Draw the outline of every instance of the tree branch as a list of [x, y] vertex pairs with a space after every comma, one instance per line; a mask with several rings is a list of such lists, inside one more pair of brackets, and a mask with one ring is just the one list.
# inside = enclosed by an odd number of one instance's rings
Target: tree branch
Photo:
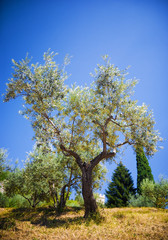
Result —
[[93, 120], [92, 122], [98, 125], [99, 125], [99, 126], [102, 130], [103, 127], [104, 126], [100, 124], [98, 120]]
[[49, 122], [53, 127], [55, 131], [55, 133], [56, 133], [60, 143], [60, 148], [63, 152], [65, 156], [73, 156], [76, 160], [77, 163], [82, 170], [82, 161], [80, 157], [77, 153], [72, 150], [68, 149], [64, 146], [63, 141], [60, 134], [60, 131], [49, 117], [46, 113], [43, 113], [43, 115]]
[[105, 153], [107, 152], [102, 152], [92, 160], [90, 162], [91, 165], [90, 166], [92, 171], [93, 169], [101, 160], [114, 157], [116, 154], [116, 149], [114, 148], [113, 152]]
[[113, 120], [113, 118], [111, 118], [110, 121], [118, 126], [122, 128], [130, 127], [134, 125], [134, 124], [125, 125], [124, 127], [124, 125], [120, 125], [120, 124]]
[[73, 119], [72, 127], [71, 136], [69, 148], [70, 149], [72, 145], [73, 141], [73, 137], [74, 129], [75, 117]]
[[67, 153], [66, 156], [73, 156], [75, 158], [77, 163], [80, 168], [81, 170], [83, 165], [83, 164], [81, 159], [79, 155], [75, 152], [72, 150], [68, 149], [62, 144], [60, 144], [60, 147], [62, 151]]
[[102, 130], [103, 130], [103, 140], [102, 138], [103, 146], [103, 152], [107, 153], [106, 152], [107, 148], [106, 147], [106, 132], [104, 126]]
[[46, 113], [41, 114], [44, 116], [53, 127], [61, 143], [62, 143], [62, 139], [60, 135], [60, 131], [49, 117]]
[[110, 116], [106, 119], [105, 126], [104, 124], [105, 128], [107, 128], [108, 123], [113, 119], [115, 119], [111, 116]]
[[114, 148], [120, 147], [126, 144], [133, 145], [131, 144], [134, 144], [129, 141], [127, 140], [123, 142], [115, 145]]

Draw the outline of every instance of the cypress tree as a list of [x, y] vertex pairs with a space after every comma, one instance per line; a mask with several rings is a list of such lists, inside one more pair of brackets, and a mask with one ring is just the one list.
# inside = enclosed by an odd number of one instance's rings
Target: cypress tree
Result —
[[154, 181], [154, 180], [151, 169], [149, 165], [148, 159], [146, 157], [144, 151], [142, 147], [138, 146], [137, 148], [136, 146], [136, 154], [137, 170], [137, 191], [140, 195], [141, 193], [141, 191], [140, 186], [144, 178], [145, 180], [146, 178], [150, 180], [150, 181]]
[[127, 206], [130, 194], [135, 194], [135, 190], [133, 186], [133, 180], [131, 176], [131, 174], [127, 168], [120, 162], [118, 166], [114, 172], [112, 176], [112, 180], [110, 184], [109, 185], [108, 190], [106, 190], [107, 203], [106, 204], [107, 207], [122, 207]]

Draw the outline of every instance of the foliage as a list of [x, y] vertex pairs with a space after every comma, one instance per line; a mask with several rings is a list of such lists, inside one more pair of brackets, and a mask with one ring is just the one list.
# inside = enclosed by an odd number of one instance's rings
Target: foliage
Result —
[[157, 150], [157, 144], [161, 139], [158, 132], [154, 128], [153, 112], [149, 111], [146, 105], [138, 106], [136, 101], [132, 100], [131, 97], [134, 88], [137, 82], [135, 79], [126, 79], [127, 72], [119, 69], [110, 63], [108, 58], [104, 56], [104, 64], [98, 66], [93, 76], [94, 80], [90, 87], [79, 87], [74, 85], [70, 87], [65, 86], [64, 82], [68, 76], [64, 70], [65, 63], [63, 67], [59, 67], [54, 60], [54, 53], [48, 52], [44, 54], [44, 64], [31, 64], [28, 58], [19, 62], [13, 60], [14, 68], [13, 78], [10, 79], [7, 85], [7, 91], [4, 99], [6, 102], [19, 96], [23, 96], [25, 107], [23, 115], [30, 120], [34, 129], [36, 139], [42, 142], [47, 141], [55, 147], [56, 151], [61, 151], [67, 156], [72, 157], [79, 167], [82, 174], [82, 192], [85, 204], [86, 216], [92, 211], [95, 212], [97, 208], [93, 195], [92, 186], [92, 173], [94, 168], [102, 161], [109, 159], [114, 159], [115, 155], [119, 152], [121, 147], [128, 144], [133, 146], [138, 144], [143, 146], [148, 155], [153, 155]]
[[54, 207], [58, 207], [59, 204], [61, 204], [61, 197], [65, 205], [67, 198], [68, 200], [70, 190], [72, 186], [77, 188], [77, 184], [79, 180], [77, 172], [77, 166], [75, 167], [76, 166], [70, 164], [71, 160], [71, 159], [67, 158], [60, 153], [61, 154], [57, 154], [53, 152], [52, 152], [50, 148], [45, 149], [37, 147], [32, 153], [31, 152], [28, 159], [27, 166], [31, 167], [31, 171], [35, 175], [40, 187], [40, 183], [42, 183], [46, 188], [46, 200], [48, 197], [48, 200], [52, 199]]
[[12, 197], [17, 194], [18, 194], [25, 198], [29, 203], [31, 207], [36, 207], [36, 206], [40, 201], [44, 200], [46, 196], [45, 193], [46, 187], [43, 183], [39, 183], [35, 175], [31, 170], [30, 172], [30, 168], [25, 169], [27, 170], [22, 170], [16, 169], [16, 171], [11, 173], [7, 179], [5, 180], [4, 185], [5, 191], [7, 196]]
[[7, 153], [7, 151], [1, 148], [0, 151], [0, 174], [5, 168], [5, 163], [7, 156], [6, 151]]
[[0, 193], [0, 207], [3, 208], [13, 207], [16, 208], [22, 208], [20, 207], [24, 208], [29, 206], [29, 205], [26, 199], [25, 199], [20, 195], [14, 195], [13, 197], [9, 197], [4, 193]]
[[[81, 187], [81, 173], [79, 168], [75, 161], [73, 161], [72, 157], [68, 157], [64, 156], [61, 152], [57, 153], [51, 151], [51, 148], [37, 147], [33, 152], [29, 154], [27, 166], [31, 166], [31, 170], [37, 179], [36, 181], [45, 183], [46, 187], [48, 187], [48, 190], [46, 190], [47, 195], [52, 198], [54, 206], [58, 208], [59, 207], [63, 208], [65, 206], [66, 202], [69, 198], [70, 192], [73, 188], [78, 192]], [[105, 178], [106, 169], [102, 165], [98, 164], [95, 168], [93, 172], [93, 185], [95, 189], [100, 189], [103, 181]]]
[[108, 190], [106, 190], [107, 204], [106, 202], [107, 207], [120, 207], [127, 206], [130, 193], [131, 194], [135, 194], [135, 190], [133, 186], [133, 180], [131, 176], [131, 174], [127, 168], [120, 162], [120, 163], [114, 172], [112, 176], [112, 180], [110, 184], [109, 185]]
[[68, 200], [66, 204], [66, 206], [71, 207], [81, 207], [81, 206], [77, 200]]
[[137, 191], [140, 195], [141, 194], [141, 190], [140, 186], [143, 180], [144, 179], [148, 178], [150, 181], [154, 181], [154, 180], [151, 169], [149, 165], [148, 159], [146, 157], [142, 147], [138, 146], [137, 148], [136, 146], [136, 154], [137, 170]]
[[7, 150], [6, 150], [2, 148], [0, 150], [0, 182], [7, 178], [7, 177], [9, 173], [10, 168], [9, 167], [7, 164]]
[[131, 196], [129, 202], [129, 206], [138, 207], [148, 207], [165, 208], [168, 204], [168, 180], [161, 177], [159, 181], [155, 183], [154, 182], [149, 180], [150, 179], [144, 179], [141, 184], [141, 195], [137, 194], [137, 196]]
[[134, 195], [130, 195], [129, 199], [128, 204], [130, 207], [154, 207], [154, 205], [152, 201], [146, 196], [137, 194], [136, 196]]
[[84, 205], [84, 201], [80, 192], [78, 192], [75, 197], [75, 201], [77, 201], [80, 206], [83, 207]]
[[29, 207], [29, 203], [28, 202], [25, 198], [20, 195], [17, 194], [12, 197], [10, 197], [8, 201], [9, 201], [8, 205], [9, 203], [8, 207], [21, 208], [25, 208]]
[[8, 207], [8, 197], [4, 194], [0, 192], [0, 208], [3, 208]]
[[[77, 165], [70, 157], [65, 157], [61, 152], [58, 154], [52, 152], [50, 148], [46, 146], [41, 148], [40, 146], [36, 146], [33, 152], [30, 152], [26, 162], [25, 169], [21, 170], [15, 170], [8, 178], [5, 182], [5, 188], [7, 195], [12, 197], [8, 199], [8, 203], [6, 203], [6, 206], [15, 207], [21, 207], [20, 199], [22, 195], [29, 203], [33, 208], [42, 201], [46, 200], [48, 204], [52, 204], [57, 208], [61, 207], [63, 209], [65, 205], [67, 200], [69, 199], [70, 191], [73, 187], [76, 191], [80, 188], [81, 184], [81, 174]], [[94, 170], [93, 179], [93, 183], [95, 188], [100, 188], [102, 180], [104, 177], [106, 170], [98, 164]], [[20, 198], [14, 194], [16, 194], [21, 194]], [[2, 197], [2, 203], [4, 200]], [[15, 202], [18, 200], [18, 203]]]
[[[93, 158], [94, 144], [99, 145], [99, 140], [102, 140], [102, 129], [104, 122], [107, 133], [104, 133], [109, 147], [108, 152], [115, 147], [121, 147], [116, 144], [118, 140], [117, 131], [119, 131], [125, 136], [125, 140], [131, 144], [139, 142], [144, 146], [148, 154], [153, 154], [156, 150], [156, 144], [160, 137], [153, 127], [154, 123], [152, 113], [148, 111], [146, 105], [136, 106], [137, 102], [130, 99], [130, 95], [137, 82], [136, 80], [125, 80], [127, 74], [125, 71], [121, 71], [113, 65], [105, 58], [105, 65], [99, 65], [94, 76], [95, 81], [90, 88], [86, 87], [74, 87], [68, 88], [64, 86], [64, 82], [67, 77], [66, 73], [53, 61], [54, 53], [48, 52], [44, 54], [44, 65], [35, 64], [29, 64], [31, 60], [27, 58], [19, 62], [13, 61], [15, 67], [13, 77], [7, 85], [8, 86], [5, 101], [15, 98], [20, 95], [23, 96], [26, 105], [23, 114], [28, 117], [32, 117], [31, 119], [37, 135], [41, 136], [39, 131], [47, 131], [51, 140], [57, 136], [58, 144], [64, 144], [65, 150], [70, 144], [71, 149], [78, 152], [78, 148], [82, 148], [86, 159], [87, 154], [92, 155], [88, 158]], [[71, 133], [73, 131], [73, 137]]]
[[148, 179], [143, 180], [142, 184], [141, 185], [142, 195], [149, 198], [153, 203], [155, 207], [160, 208], [165, 208], [168, 204], [168, 180], [161, 177], [159, 181], [155, 183], [152, 181], [151, 181]]

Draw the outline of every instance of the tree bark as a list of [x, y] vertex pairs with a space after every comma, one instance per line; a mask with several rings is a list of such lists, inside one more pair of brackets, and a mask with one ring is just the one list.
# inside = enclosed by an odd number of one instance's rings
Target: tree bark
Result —
[[82, 193], [84, 201], [85, 211], [84, 219], [85, 218], [89, 217], [88, 216], [93, 214], [97, 212], [98, 208], [96, 201], [93, 195], [92, 182], [92, 171], [91, 166], [85, 163], [83, 164], [82, 175]]
[[[80, 168], [82, 172], [82, 193], [84, 201], [85, 210], [85, 214], [84, 217], [87, 218], [88, 216], [93, 214], [97, 212], [98, 208], [96, 202], [96, 201], [93, 195], [92, 182], [92, 172], [95, 166], [98, 165], [101, 160], [110, 158], [114, 157], [116, 153], [116, 150], [115, 145], [112, 152], [106, 152], [106, 148], [104, 147], [102, 152], [90, 161], [91, 162], [87, 164], [85, 161], [83, 164], [81, 157], [74, 151], [66, 148], [61, 141], [60, 148], [65, 156], [73, 156], [76, 160], [76, 162]], [[102, 144], [106, 144], [105, 142]], [[122, 143], [125, 144], [125, 143], [126, 142]], [[121, 143], [120, 146], [122, 145]]]
[[64, 185], [61, 190], [60, 199], [58, 206], [58, 210], [61, 211], [63, 211], [64, 208], [66, 203], [65, 198], [65, 193], [66, 185]]

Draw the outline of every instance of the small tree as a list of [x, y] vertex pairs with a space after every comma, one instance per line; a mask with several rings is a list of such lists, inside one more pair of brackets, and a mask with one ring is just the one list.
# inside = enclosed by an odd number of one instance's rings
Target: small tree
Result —
[[1, 187], [1, 182], [5, 179], [6, 179], [9, 173], [9, 170], [11, 170], [9, 166], [7, 164], [7, 150], [6, 150], [2, 148], [0, 150], [0, 185]]
[[168, 180], [161, 177], [158, 182], [154, 183], [155, 182], [148, 180], [150, 179], [144, 179], [142, 182], [141, 186], [142, 196], [144, 196], [150, 200], [154, 205], [157, 208], [165, 208], [168, 204]]
[[120, 163], [114, 172], [112, 177], [112, 181], [109, 185], [108, 190], [106, 190], [107, 204], [106, 202], [107, 207], [123, 207], [128, 205], [129, 195], [131, 194], [135, 194], [135, 189], [133, 186], [133, 180], [129, 171], [122, 163]]
[[48, 200], [52, 199], [55, 207], [59, 209], [63, 209], [68, 198], [70, 190], [70, 188], [79, 182], [80, 177], [76, 168], [70, 164], [70, 159], [66, 157], [62, 154], [57, 155], [49, 150], [48, 148], [43, 149], [43, 150], [38, 147], [34, 151], [30, 153], [25, 164], [25, 168], [21, 170], [17, 169], [11, 174], [5, 182], [5, 189], [8, 196], [12, 196], [16, 194], [19, 194], [25, 198], [29, 202], [30, 206], [34, 207], [42, 200]]
[[42, 201], [46, 199], [46, 193], [47, 187], [45, 183], [43, 182], [39, 182], [35, 175], [31, 170], [29, 166], [26, 170], [23, 170], [15, 169], [15, 171], [11, 173], [8, 177], [4, 182], [4, 187], [6, 195], [10, 197], [14, 197], [13, 196], [18, 194], [25, 198], [28, 202], [30, 206], [34, 208], [35, 207]]
[[149, 180], [154, 182], [154, 180], [151, 169], [149, 165], [149, 163], [147, 157], [146, 157], [144, 152], [143, 147], [138, 146], [137, 148], [136, 146], [136, 154], [137, 170], [137, 191], [140, 195], [141, 193], [141, 184], [143, 180], [148, 178]]
[[[37, 147], [29, 155], [25, 164], [25, 168], [21, 170], [17, 169], [12, 173], [5, 182], [5, 189], [8, 196], [14, 196], [15, 194], [19, 194], [25, 198], [29, 202], [30, 206], [34, 207], [42, 200], [46, 200], [48, 201], [52, 199], [54, 207], [56, 207], [59, 212], [63, 210], [69, 197], [70, 192], [73, 188], [77, 191], [81, 186], [81, 174], [79, 170], [78, 166], [71, 157], [66, 157], [61, 153], [57, 154], [51, 151], [51, 149], [45, 146], [45, 148]], [[95, 188], [100, 188], [102, 179], [104, 178], [106, 171], [100, 164], [94, 169], [93, 182]]]
[[138, 207], [147, 207], [166, 208], [167, 205], [168, 207], [168, 180], [161, 177], [158, 182], [154, 183], [154, 182], [149, 180], [148, 178], [143, 180], [141, 184], [141, 195], [137, 194], [136, 196], [130, 196], [129, 205], [129, 206]]
[[64, 155], [73, 157], [80, 169], [82, 177], [82, 194], [84, 199], [85, 211], [85, 218], [97, 211], [97, 205], [93, 195], [93, 169], [102, 161], [109, 159], [113, 159], [122, 146], [128, 144], [133, 146], [138, 143], [146, 149], [146, 153], [150, 155], [154, 154], [157, 150], [157, 142], [161, 140], [158, 132], [154, 130], [154, 125], [153, 114], [148, 109], [146, 105], [138, 106], [136, 101], [132, 100], [130, 96], [137, 81], [133, 79], [126, 80], [127, 72], [119, 69], [110, 63], [107, 57], [104, 57], [105, 64], [98, 66], [94, 76], [94, 81], [90, 87], [76, 87], [74, 86], [68, 87], [64, 85], [64, 81], [67, 77], [64, 68], [60, 68], [55, 62], [53, 53], [48, 52], [44, 54], [44, 65], [35, 64], [31, 64], [28, 58], [19, 62], [13, 61], [15, 67], [13, 76], [7, 85], [7, 92], [5, 96], [5, 102], [22, 95], [25, 102], [25, 110], [23, 113], [25, 117], [30, 119], [35, 132], [36, 137], [42, 140], [48, 138], [48, 141], [53, 143], [58, 151], [62, 151]]

